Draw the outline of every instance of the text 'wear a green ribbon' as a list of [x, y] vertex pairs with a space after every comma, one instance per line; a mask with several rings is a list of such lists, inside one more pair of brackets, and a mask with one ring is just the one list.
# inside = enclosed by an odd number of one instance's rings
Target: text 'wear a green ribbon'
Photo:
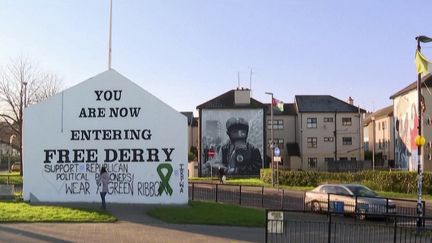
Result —
[[[161, 163], [157, 168], [157, 172], [161, 180], [160, 186], [158, 190], [159, 195], [163, 195], [162, 194], [165, 190], [165, 193], [171, 196], [173, 192], [173, 190], [170, 185], [169, 182], [169, 180], [172, 174], [173, 170], [172, 165], [167, 163]], [[165, 169], [166, 173], [164, 174], [162, 170]]]

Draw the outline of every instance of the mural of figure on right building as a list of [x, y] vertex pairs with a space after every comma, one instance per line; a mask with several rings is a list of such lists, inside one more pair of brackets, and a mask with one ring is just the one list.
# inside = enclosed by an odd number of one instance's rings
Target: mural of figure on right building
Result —
[[[214, 167], [216, 172], [220, 168], [224, 169], [226, 175], [259, 175], [259, 172], [262, 165], [262, 157], [259, 149], [255, 145], [248, 142], [249, 128], [249, 123], [243, 117], [231, 117], [226, 122], [226, 133], [229, 138], [227, 141], [217, 148], [217, 152], [215, 157], [205, 164], [209, 167]], [[207, 172], [210, 168], [206, 168]]]
[[417, 115], [416, 96], [408, 96], [406, 97], [400, 98], [397, 100], [395, 114], [395, 162], [396, 168], [404, 170], [416, 170], [417, 166], [418, 154], [417, 156], [418, 151], [417, 146], [415, 143], [415, 138], [417, 134], [418, 119]]
[[222, 164], [225, 168], [227, 174], [245, 175], [249, 175], [258, 174], [262, 163], [261, 156], [259, 149], [252, 144], [247, 141], [249, 130], [249, 124], [245, 119], [241, 118], [233, 118], [228, 119], [226, 123], [227, 134], [229, 138], [229, 141], [221, 147]]

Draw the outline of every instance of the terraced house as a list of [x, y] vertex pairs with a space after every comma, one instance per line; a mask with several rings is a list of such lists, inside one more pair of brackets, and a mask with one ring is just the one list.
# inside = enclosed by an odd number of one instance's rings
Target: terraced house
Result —
[[[282, 158], [283, 162], [282, 167], [294, 170], [313, 170], [328, 171], [333, 166], [342, 166], [352, 164], [351, 161], [364, 160], [363, 143], [363, 134], [362, 127], [364, 110], [354, 106], [351, 97], [347, 103], [329, 95], [296, 95], [294, 104], [284, 104], [284, 112], [275, 112], [273, 120], [274, 138], [276, 144], [282, 148]], [[270, 140], [270, 115], [268, 110], [266, 118], [267, 122], [266, 139]], [[271, 156], [268, 152], [266, 156]]]

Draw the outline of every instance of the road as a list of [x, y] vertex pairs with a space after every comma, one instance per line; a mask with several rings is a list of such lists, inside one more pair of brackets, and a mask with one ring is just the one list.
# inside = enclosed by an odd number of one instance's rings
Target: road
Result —
[[[271, 188], [252, 186], [243, 186], [222, 184], [210, 183], [207, 182], [203, 183], [194, 182], [189, 184], [189, 199], [194, 200], [215, 201], [220, 202], [237, 204], [246, 206], [275, 209], [298, 210], [309, 209], [304, 206], [304, 191], [286, 190]], [[407, 215], [416, 215], [416, 200], [396, 199], [391, 199], [396, 205], [398, 214]], [[425, 216], [432, 216], [432, 204], [426, 201]]]

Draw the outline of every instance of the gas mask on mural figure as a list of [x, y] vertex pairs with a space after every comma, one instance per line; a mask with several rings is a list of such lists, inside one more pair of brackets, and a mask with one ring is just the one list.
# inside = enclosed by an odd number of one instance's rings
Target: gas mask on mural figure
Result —
[[249, 129], [249, 125], [247, 121], [242, 118], [230, 118], [226, 123], [227, 130], [227, 134], [230, 139], [230, 144], [227, 161], [228, 163], [227, 165], [228, 169], [227, 174], [235, 174], [243, 172], [247, 166], [247, 163], [250, 163], [251, 159], [251, 152], [247, 145], [247, 140]]

